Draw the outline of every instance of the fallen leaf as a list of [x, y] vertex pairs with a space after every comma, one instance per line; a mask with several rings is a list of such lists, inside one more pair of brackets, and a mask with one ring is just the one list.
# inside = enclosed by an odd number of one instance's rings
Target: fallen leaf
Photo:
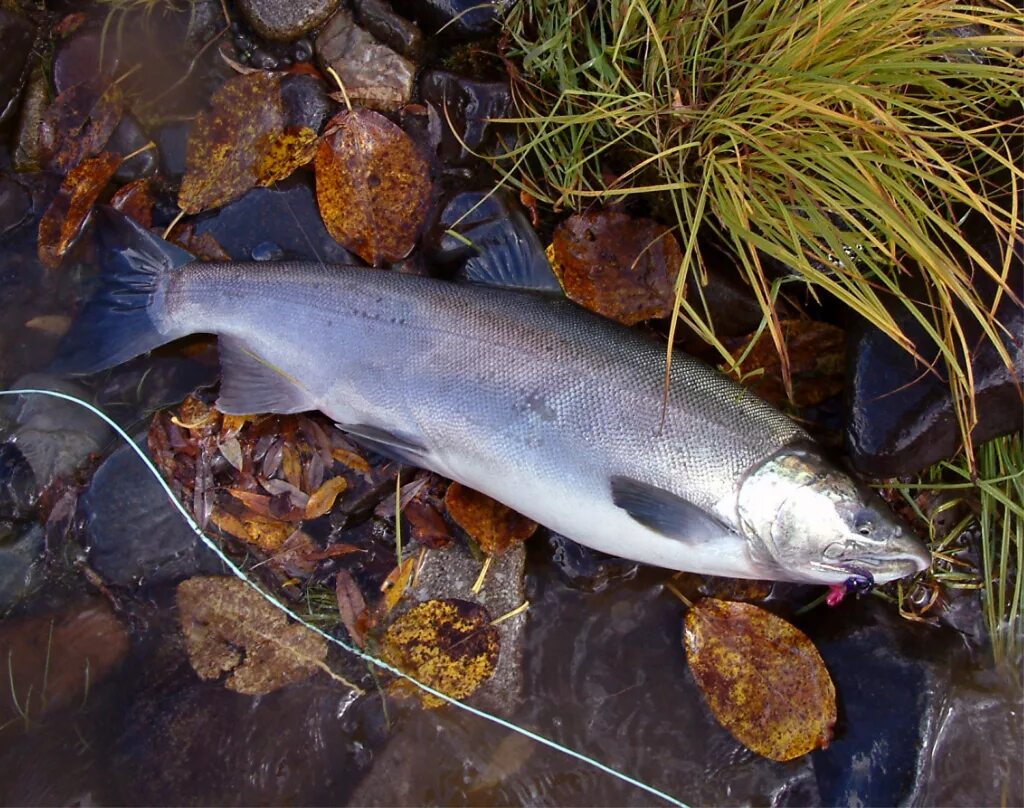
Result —
[[252, 512], [240, 517], [220, 508], [214, 508], [209, 519], [221, 530], [245, 542], [256, 546], [267, 553], [273, 553], [279, 550], [289, 536], [294, 532], [295, 526], [287, 522]]
[[385, 612], [390, 613], [398, 604], [406, 590], [414, 572], [416, 560], [414, 557], [408, 557], [391, 571], [381, 586], [381, 590], [384, 594]]
[[432, 549], [438, 549], [448, 545], [452, 541], [448, 526], [438, 510], [433, 505], [414, 499], [401, 511], [410, 525], [410, 539]]
[[[793, 404], [798, 407], [814, 406], [842, 392], [845, 378], [846, 335], [844, 330], [827, 323], [808, 320], [783, 320], [781, 324], [783, 338], [786, 345], [793, 386]], [[741, 364], [733, 371], [733, 375], [759, 396], [778, 406], [784, 406], [789, 402], [783, 381], [780, 357], [773, 341], [767, 332], [746, 337], [731, 353], [737, 362], [747, 351], [751, 341], [756, 340]]]
[[347, 467], [361, 473], [368, 473], [371, 469], [369, 463], [362, 457], [354, 452], [341, 448], [332, 448], [331, 454], [333, 459], [341, 463]]
[[66, 315], [41, 315], [33, 318], [25, 323], [26, 327], [56, 337], [61, 337], [67, 332], [71, 324], [71, 319]]
[[401, 260], [412, 251], [424, 223], [431, 194], [429, 166], [409, 136], [396, 125], [378, 113], [363, 109], [338, 114], [328, 125], [317, 149], [315, 165], [317, 197], [321, 215], [331, 235], [341, 244], [372, 265]]
[[150, 178], [141, 178], [125, 185], [118, 190], [110, 200], [111, 206], [123, 212], [140, 225], [147, 229], [153, 227], [153, 211], [155, 204], [155, 200], [152, 190]]
[[350, 636], [359, 648], [365, 648], [366, 638], [359, 623], [359, 618], [366, 610], [366, 602], [357, 584], [351, 574], [346, 570], [338, 570], [336, 581], [336, 596], [342, 623], [348, 631]]
[[487, 554], [500, 555], [512, 546], [528, 539], [537, 530], [537, 524], [502, 504], [454, 481], [445, 494], [444, 502], [452, 518], [476, 541]]
[[302, 473], [302, 467], [300, 457], [298, 452], [292, 443], [284, 443], [282, 451], [282, 464], [281, 469], [284, 475], [285, 480], [293, 487], [301, 491]]
[[599, 211], [572, 215], [556, 228], [549, 251], [552, 267], [569, 298], [592, 311], [630, 326], [643, 320], [668, 317], [674, 311], [675, 283], [682, 257], [677, 241], [668, 228], [655, 221], [612, 211]]
[[327, 651], [326, 640], [298, 623], [290, 623], [285, 615], [245, 582], [233, 577], [196, 577], [181, 582], [177, 588], [177, 607], [190, 663], [202, 679], [219, 679], [225, 672], [229, 674], [224, 683], [231, 690], [250, 695], [266, 694], [286, 685], [306, 679], [323, 666]]
[[197, 117], [189, 136], [186, 154], [186, 170], [179, 193], [178, 206], [186, 213], [195, 213], [223, 205], [239, 197], [259, 182], [258, 170], [284, 130], [284, 109], [280, 91], [280, 77], [261, 71], [228, 79], [212, 96], [209, 108]]
[[314, 492], [310, 496], [306, 506], [305, 515], [306, 519], [313, 519], [322, 516], [331, 510], [338, 495], [345, 491], [347, 487], [347, 480], [343, 477], [339, 476], [327, 480]]
[[312, 162], [315, 156], [318, 143], [317, 134], [313, 129], [306, 127], [289, 127], [266, 143], [263, 154], [255, 170], [258, 185], [266, 186], [287, 178], [298, 168]]
[[821, 657], [809, 639], [788, 622], [751, 604], [703, 598], [688, 611], [684, 624], [684, 643], [691, 670], [716, 719], [746, 747], [772, 760], [787, 761], [829, 744], [836, 719], [835, 689]]
[[[400, 616], [388, 627], [381, 644], [383, 658], [414, 678], [456, 699], [466, 698], [493, 675], [499, 656], [500, 642], [498, 630], [490, 624], [490, 616], [483, 606], [463, 599], [429, 600], [414, 607]], [[422, 700], [425, 707], [432, 708], [442, 706], [445, 702], [418, 689], [413, 690]], [[400, 679], [395, 685], [396, 692], [408, 693], [413, 686]]]
[[41, 218], [38, 233], [38, 254], [42, 265], [56, 269], [69, 248], [80, 233], [99, 195], [107, 185], [122, 160], [120, 156], [109, 152], [105, 152], [84, 160], [69, 172], [65, 178], [56, 196]]
[[211, 232], [196, 233], [195, 225], [192, 221], [177, 224], [168, 239], [202, 261], [215, 262], [229, 262], [233, 260], [231, 255], [222, 247]]
[[78, 165], [85, 159], [100, 152], [106, 144], [121, 118], [124, 106], [124, 98], [117, 84], [111, 84], [102, 91], [89, 84], [79, 84], [69, 88], [55, 98], [42, 115], [39, 126], [39, 146], [43, 158], [51, 170], [66, 173]]
[[241, 471], [243, 467], [243, 460], [242, 449], [238, 439], [233, 436], [222, 441], [219, 445], [219, 450], [222, 455], [236, 470]]

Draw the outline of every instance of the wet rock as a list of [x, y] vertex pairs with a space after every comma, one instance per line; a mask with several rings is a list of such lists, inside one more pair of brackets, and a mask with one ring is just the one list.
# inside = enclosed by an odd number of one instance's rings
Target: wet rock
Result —
[[156, 134], [156, 141], [164, 174], [173, 179], [179, 179], [185, 174], [187, 145], [190, 128], [190, 124], [185, 122], [174, 122], [161, 127]]
[[45, 576], [44, 552], [45, 542], [43, 527], [34, 524], [31, 528], [19, 531], [11, 537], [0, 537], [0, 613], [3, 613], [24, 599], [43, 583]]
[[6, 621], [0, 624], [0, 656], [9, 666], [9, 685], [0, 701], [0, 727], [21, 719], [30, 722], [72, 705], [80, 704], [89, 689], [105, 679], [125, 657], [130, 645], [127, 632], [104, 601], [90, 599], [55, 614]]
[[337, 105], [327, 95], [327, 85], [319, 77], [306, 74], [285, 76], [281, 84], [281, 94], [284, 105], [286, 125], [299, 128], [306, 127], [319, 133], [325, 122]]
[[107, 583], [124, 586], [148, 585], [173, 582], [195, 574], [222, 572], [221, 562], [205, 546], [172, 505], [160, 485], [129, 446], [122, 446], [101, 465], [79, 504], [79, 511], [84, 521], [89, 564]]
[[99, 76], [112, 76], [118, 69], [120, 62], [119, 48], [112, 47], [109, 37], [104, 48], [103, 32], [96, 27], [84, 26], [66, 38], [58, 42], [54, 54], [53, 77], [54, 89], [58, 95], [73, 86], [94, 80]]
[[[930, 371], [873, 326], [859, 319], [850, 330], [847, 446], [850, 457], [860, 472], [878, 478], [913, 474], [955, 454], [961, 443], [945, 366], [923, 329], [898, 304], [890, 307], [896, 321], [926, 360], [936, 359], [936, 374]], [[979, 422], [972, 435], [974, 445], [1024, 428], [1024, 405], [1019, 385], [1024, 377], [1024, 308], [1005, 293], [995, 314], [1006, 330], [1001, 336], [1016, 368], [1011, 372], [968, 314], [960, 315], [966, 326], [968, 345], [975, 346], [971, 354]], [[1001, 249], [988, 226], [974, 219], [965, 227], [971, 241], [993, 266], [1001, 266]], [[1010, 289], [1024, 290], [1024, 241], [1017, 239], [1008, 281]], [[985, 302], [994, 300], [996, 286], [983, 272], [975, 272], [976, 287]], [[917, 290], [916, 299], [928, 300], [923, 290]]]
[[238, 7], [250, 25], [262, 36], [270, 40], [285, 41], [294, 40], [314, 29], [326, 20], [338, 6], [340, 0], [239, 0]]
[[316, 52], [319, 63], [324, 70], [331, 68], [338, 73], [349, 99], [354, 106], [363, 106], [382, 111], [393, 111], [407, 103], [411, 98], [416, 67], [412, 62], [378, 41], [368, 32], [356, 24], [351, 12], [342, 8], [328, 23], [318, 36], [316, 42]]
[[4, 121], [14, 113], [21, 90], [27, 80], [30, 67], [30, 55], [35, 36], [35, 26], [23, 16], [5, 8], [0, 8], [0, 40], [4, 48], [4, 58], [0, 64], [0, 122]]
[[[11, 443], [0, 444], [0, 523], [3, 533], [10, 534], [14, 529], [14, 523], [26, 520], [33, 514], [40, 490], [31, 467], [19, 449]], [[0, 541], [6, 540], [6, 535], [0, 537]]]
[[601, 592], [612, 582], [630, 579], [636, 575], [639, 564], [630, 561], [593, 550], [557, 533], [551, 533], [548, 540], [552, 553], [552, 563], [565, 584], [571, 588], [588, 592]]
[[448, 41], [474, 39], [497, 34], [500, 28], [500, 19], [510, 4], [509, 0], [498, 0], [492, 3], [481, 3], [477, 0], [399, 0], [394, 3], [396, 11], [417, 21], [426, 34], [433, 36], [439, 33], [443, 39]]
[[[457, 195], [447, 204], [438, 222], [425, 242], [433, 244], [433, 259], [439, 263], [462, 262], [458, 276], [463, 279], [485, 277], [491, 285], [524, 286], [523, 278], [534, 278], [533, 288], [561, 295], [561, 288], [550, 267], [546, 254], [538, 236], [519, 208], [504, 194], [487, 194], [480, 192], [466, 192]], [[450, 228], [462, 235], [461, 239], [447, 233]]]
[[278, 184], [273, 188], [256, 188], [196, 224], [197, 234], [210, 233], [235, 260], [252, 260], [253, 250], [266, 248], [267, 242], [274, 242], [288, 258], [329, 263], [360, 263], [330, 236], [322, 221], [311, 184], [306, 177], [296, 176]]
[[[101, 450], [111, 435], [111, 431], [103, 421], [77, 404], [48, 396], [26, 395], [17, 398], [8, 413], [9, 433], [8, 441], [20, 451], [31, 469], [40, 490], [49, 486], [59, 477], [69, 476], [93, 454]], [[89, 394], [77, 384], [44, 374], [33, 373], [19, 378], [13, 387], [53, 390], [89, 400]]]
[[42, 170], [43, 156], [41, 152], [39, 135], [41, 118], [48, 102], [48, 84], [44, 71], [38, 65], [30, 75], [23, 96], [15, 134], [12, 158], [12, 164], [15, 170], [21, 172], [34, 172]]
[[218, 0], [191, 0], [189, 7], [189, 15], [185, 39], [185, 48], [191, 54], [196, 54], [214, 38], [218, 36], [223, 27], [223, 8]]
[[32, 209], [32, 198], [27, 189], [14, 179], [5, 175], [0, 175], [0, 239], [23, 223], [30, 217]]
[[155, 174], [159, 165], [159, 157], [156, 147], [138, 151], [150, 143], [150, 139], [140, 123], [133, 115], [126, 115], [121, 119], [104, 149], [126, 156], [138, 152], [135, 156], [120, 165], [114, 175], [117, 182], [126, 183]]
[[355, 0], [353, 6], [359, 24], [379, 41], [414, 62], [420, 61], [423, 55], [423, 35], [416, 24], [394, 12], [387, 0]]
[[434, 106], [440, 115], [443, 127], [439, 154], [444, 162], [464, 161], [471, 156], [470, 152], [479, 152], [489, 131], [490, 120], [506, 116], [512, 103], [509, 82], [476, 80], [439, 70], [433, 70], [424, 74], [420, 82], [420, 90], [423, 101]]

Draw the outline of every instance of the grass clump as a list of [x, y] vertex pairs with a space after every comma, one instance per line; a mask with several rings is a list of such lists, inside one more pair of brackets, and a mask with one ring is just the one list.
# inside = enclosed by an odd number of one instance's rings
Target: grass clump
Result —
[[[682, 291], [689, 278], [707, 281], [697, 234], [711, 234], [730, 247], [765, 313], [776, 345], [785, 361], [785, 348], [773, 305], [780, 284], [772, 284], [768, 259], [782, 263], [812, 291], [828, 292], [909, 350], [914, 350], [883, 301], [889, 291], [925, 329], [946, 361], [965, 438], [976, 421], [966, 332], [972, 319], [1010, 365], [994, 304], [979, 298], [973, 273], [988, 274], [1006, 295], [1019, 294], [1008, 282], [1011, 242], [1020, 237], [1017, 198], [1024, 171], [1021, 167], [1024, 17], [1009, 2], [966, 3], [944, 0], [653, 0], [522, 0], [508, 13], [505, 38], [517, 115], [506, 120], [520, 135], [497, 161], [505, 181], [559, 210], [642, 197], [677, 224], [684, 255], [677, 288], [677, 313], [715, 345], [706, 310], [686, 304]], [[965, 240], [960, 226], [968, 217], [983, 217], [1006, 249], [990, 262]], [[924, 281], [918, 300], [902, 292], [903, 281], [914, 274]]]

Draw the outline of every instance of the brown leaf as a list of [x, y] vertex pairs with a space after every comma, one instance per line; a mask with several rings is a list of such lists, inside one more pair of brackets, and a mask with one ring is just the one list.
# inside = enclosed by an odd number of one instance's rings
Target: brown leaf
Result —
[[331, 454], [333, 459], [352, 469], [361, 473], [366, 473], [370, 472], [370, 465], [364, 458], [354, 452], [341, 448], [332, 448]]
[[259, 182], [258, 172], [270, 150], [282, 134], [284, 126], [284, 112], [280, 89], [280, 77], [262, 71], [229, 79], [213, 94], [211, 108], [198, 116], [190, 133], [186, 155], [186, 170], [178, 197], [178, 206], [187, 213], [194, 213], [222, 205], [239, 197]]
[[502, 504], [454, 481], [447, 490], [444, 501], [450, 515], [481, 547], [488, 554], [496, 555], [529, 538], [537, 530], [537, 524]]
[[[428, 601], [418, 605], [397, 618], [388, 628], [382, 642], [382, 655], [384, 659], [420, 681], [454, 698], [461, 699], [471, 695], [484, 682], [492, 676], [498, 661], [500, 641], [497, 629], [490, 625], [490, 616], [483, 606], [465, 600], [448, 599]], [[442, 700], [416, 689], [425, 707], [432, 708], [444, 705]], [[411, 686], [403, 681], [395, 682], [398, 692], [408, 692]]]
[[25, 327], [56, 337], [61, 337], [69, 330], [71, 323], [71, 319], [66, 315], [52, 314], [50, 315], [42, 315], [34, 317], [25, 323]]
[[549, 254], [553, 268], [568, 297], [586, 308], [627, 325], [654, 318], [663, 318], [672, 314], [675, 298], [675, 282], [682, 257], [677, 241], [668, 228], [650, 219], [637, 218], [611, 210], [572, 215], [556, 228]]
[[343, 245], [373, 265], [401, 260], [411, 252], [423, 226], [431, 193], [429, 166], [407, 134], [382, 115], [362, 108], [339, 114], [329, 124], [317, 150], [315, 166], [317, 194], [321, 215], [331, 235]]
[[359, 618], [366, 610], [366, 604], [362, 594], [352, 575], [346, 570], [339, 570], [336, 581], [336, 594], [341, 620], [353, 641], [359, 648], [365, 648], [366, 638], [359, 623]]
[[305, 515], [306, 519], [313, 519], [322, 516], [331, 510], [338, 495], [345, 491], [347, 487], [347, 480], [343, 477], [339, 476], [327, 480], [311, 495], [306, 506]]
[[415, 541], [432, 549], [438, 549], [445, 546], [451, 542], [451, 536], [447, 524], [439, 512], [433, 505], [414, 499], [401, 511], [410, 525], [410, 538]]
[[217, 262], [229, 262], [233, 260], [231, 255], [222, 247], [210, 231], [197, 233], [193, 221], [177, 225], [168, 239], [181, 247], [202, 261]]
[[685, 618], [684, 642], [690, 667], [715, 717], [747, 748], [772, 760], [787, 761], [829, 744], [836, 719], [835, 689], [821, 657], [809, 639], [787, 621], [750, 604], [703, 598], [690, 609]]
[[144, 228], [151, 228], [153, 224], [153, 209], [155, 205], [155, 198], [152, 191], [150, 178], [141, 178], [125, 185], [118, 190], [110, 200], [110, 204], [115, 208], [123, 212]]
[[69, 88], [55, 98], [42, 115], [39, 132], [39, 147], [49, 169], [65, 173], [77, 166], [86, 158], [99, 153], [107, 142], [120, 120], [124, 105], [123, 96], [117, 84], [111, 84], [102, 92], [88, 84], [79, 84]]
[[[787, 350], [793, 384], [793, 405], [804, 407], [819, 404], [842, 391], [845, 377], [846, 334], [844, 330], [827, 323], [808, 320], [783, 320], [781, 324], [783, 337]], [[784, 406], [788, 401], [783, 380], [781, 362], [776, 346], [768, 332], [748, 336], [732, 352], [735, 359], [740, 360], [753, 338], [757, 341], [733, 375], [759, 396], [778, 406]]]
[[[269, 496], [235, 488], [228, 488], [228, 493], [256, 514], [267, 517], [272, 517], [271, 508], [271, 499]], [[230, 531], [234, 535], [238, 535], [234, 531]], [[245, 536], [238, 536], [246, 540]]]
[[224, 683], [231, 690], [250, 695], [266, 694], [286, 685], [306, 679], [323, 666], [327, 651], [326, 640], [297, 623], [290, 623], [284, 614], [243, 581], [232, 577], [198, 577], [182, 581], [177, 588], [177, 603], [180, 621], [190, 662], [197, 674], [204, 679], [218, 679], [225, 673], [230, 673]]
[[38, 255], [42, 264], [50, 268], [58, 268], [63, 257], [81, 231], [96, 199], [106, 186], [121, 162], [121, 156], [108, 152], [104, 152], [94, 157], [86, 159], [69, 172], [56, 196], [40, 220], [38, 238]]
[[266, 186], [287, 178], [298, 168], [312, 162], [315, 156], [318, 142], [316, 131], [307, 127], [288, 127], [267, 142], [264, 153], [256, 168], [257, 184]]
[[381, 590], [384, 594], [384, 599], [386, 612], [390, 613], [402, 598], [411, 580], [415, 567], [416, 561], [415, 557], [408, 557], [399, 565], [391, 571], [381, 586]]
[[297, 489], [301, 490], [302, 476], [302, 471], [301, 460], [298, 452], [292, 443], [284, 443], [282, 450], [282, 471], [286, 481]]

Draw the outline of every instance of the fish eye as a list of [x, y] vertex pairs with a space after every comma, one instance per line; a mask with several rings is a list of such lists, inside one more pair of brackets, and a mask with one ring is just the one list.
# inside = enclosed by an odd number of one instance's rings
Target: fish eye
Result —
[[873, 511], [867, 508], [863, 508], [856, 513], [854, 517], [854, 529], [861, 535], [866, 537], [871, 536], [874, 531], [875, 521], [875, 515]]

